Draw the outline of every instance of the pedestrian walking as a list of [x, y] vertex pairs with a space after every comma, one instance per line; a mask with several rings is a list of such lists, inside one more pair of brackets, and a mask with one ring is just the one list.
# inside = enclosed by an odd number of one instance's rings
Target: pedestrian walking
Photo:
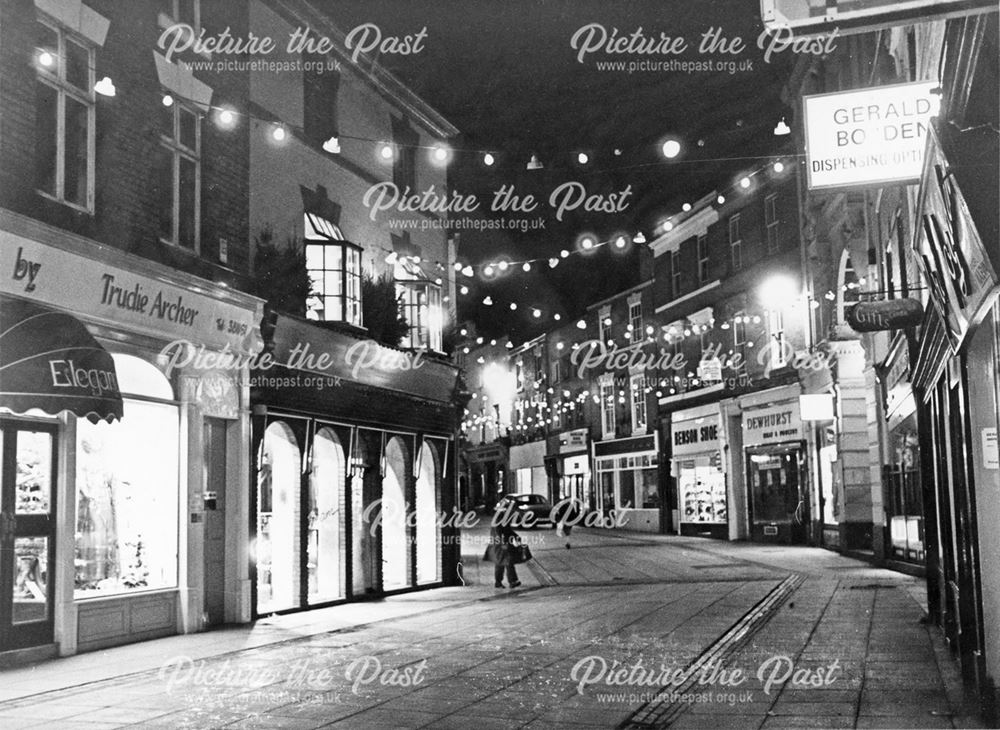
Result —
[[582, 512], [577, 502], [571, 495], [567, 494], [563, 498], [555, 507], [556, 514], [554, 515], [557, 526], [557, 535], [565, 537], [566, 541], [565, 545], [566, 549], [571, 549], [571, 544], [569, 540], [573, 527]]
[[509, 509], [495, 515], [490, 530], [490, 546], [494, 566], [495, 588], [503, 588], [503, 577], [505, 571], [509, 587], [514, 588], [520, 585], [515, 567], [516, 551], [520, 543], [520, 538], [510, 524], [512, 517], [513, 511]]

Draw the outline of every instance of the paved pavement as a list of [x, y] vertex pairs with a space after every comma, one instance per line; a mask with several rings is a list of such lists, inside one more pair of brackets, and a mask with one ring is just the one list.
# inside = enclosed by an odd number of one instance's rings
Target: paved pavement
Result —
[[817, 549], [764, 546], [592, 530], [574, 530], [570, 549], [550, 530], [525, 532], [537, 560], [520, 570], [521, 589], [493, 589], [491, 565], [480, 560], [486, 532], [480, 528], [465, 536], [462, 577], [467, 585], [258, 621], [256, 625], [160, 640], [0, 672], [0, 728], [320, 728], [529, 728], [616, 727], [633, 719], [632, 727], [712, 728], [981, 727], [964, 703], [957, 671], [936, 630], [923, 624], [921, 581]]

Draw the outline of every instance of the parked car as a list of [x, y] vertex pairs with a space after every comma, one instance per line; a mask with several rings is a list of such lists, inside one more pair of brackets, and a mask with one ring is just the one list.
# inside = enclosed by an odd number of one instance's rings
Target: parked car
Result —
[[552, 518], [553, 505], [541, 495], [535, 494], [508, 494], [501, 498], [496, 507], [497, 512], [511, 508], [517, 512], [515, 527], [530, 528], [541, 526], [555, 527], [556, 525]]

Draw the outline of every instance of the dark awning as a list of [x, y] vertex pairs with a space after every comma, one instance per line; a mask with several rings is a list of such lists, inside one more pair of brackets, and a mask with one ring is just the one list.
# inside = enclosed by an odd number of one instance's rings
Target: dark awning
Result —
[[52, 415], [67, 411], [95, 422], [102, 419], [109, 421], [122, 418], [123, 408], [114, 362], [111, 356], [94, 338], [80, 321], [73, 316], [27, 300], [0, 295], [0, 406], [21, 414], [35, 408]]

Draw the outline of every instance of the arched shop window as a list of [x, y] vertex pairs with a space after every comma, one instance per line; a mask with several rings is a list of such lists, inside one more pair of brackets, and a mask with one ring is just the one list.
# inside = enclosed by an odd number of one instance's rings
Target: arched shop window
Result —
[[257, 613], [261, 615], [275, 611], [299, 607], [300, 601], [299, 541], [300, 531], [300, 493], [301, 453], [296, 437], [287, 424], [277, 420], [267, 427], [261, 446], [258, 460], [257, 507], [257, 533], [253, 551], [257, 570]]
[[421, 447], [418, 453], [419, 462], [415, 471], [417, 475], [416, 490], [416, 505], [417, 583], [422, 584], [433, 583], [440, 580], [440, 524], [437, 518], [439, 511], [439, 492], [437, 488], [438, 470], [434, 451], [426, 441]]
[[325, 427], [318, 430], [313, 441], [311, 468], [309, 474], [307, 555], [308, 577], [308, 599], [310, 604], [339, 599], [344, 596], [345, 572], [343, 537], [345, 530], [345, 491], [346, 473], [345, 454], [340, 441], [332, 429]]
[[408, 559], [409, 553], [409, 544], [406, 538], [406, 520], [405, 477], [406, 463], [400, 437], [394, 436], [386, 445], [384, 456], [384, 471], [382, 480], [381, 511], [381, 529], [383, 590], [392, 590], [406, 587], [409, 583]]
[[179, 456], [179, 417], [170, 382], [155, 366], [131, 355], [113, 355], [124, 406], [124, 416], [119, 422], [94, 424], [84, 419], [77, 419], [76, 465], [75, 598], [79, 598], [176, 587], [178, 572]]

